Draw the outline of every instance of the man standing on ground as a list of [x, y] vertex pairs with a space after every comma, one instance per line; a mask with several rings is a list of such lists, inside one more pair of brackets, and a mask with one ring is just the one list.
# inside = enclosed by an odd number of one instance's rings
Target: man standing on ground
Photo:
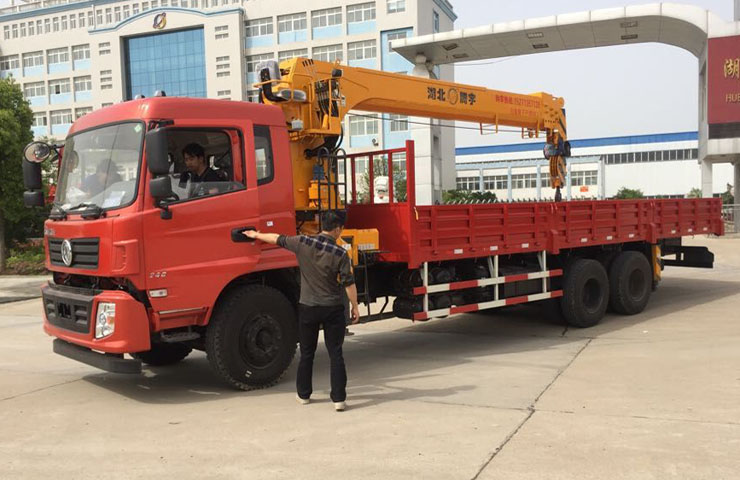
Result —
[[309, 404], [312, 391], [312, 374], [313, 362], [318, 340], [319, 328], [323, 326], [326, 347], [330, 357], [331, 399], [337, 411], [343, 411], [345, 407], [347, 378], [342, 349], [345, 332], [345, 321], [342, 288], [351, 302], [352, 324], [360, 321], [357, 294], [349, 254], [335, 243], [344, 229], [344, 216], [339, 212], [329, 211], [322, 214], [321, 220], [322, 232], [315, 236], [298, 235], [288, 236], [250, 230], [243, 232], [246, 236], [285, 248], [295, 253], [298, 260], [301, 276], [299, 311], [299, 324], [300, 360], [297, 373], [297, 400], [302, 404]]

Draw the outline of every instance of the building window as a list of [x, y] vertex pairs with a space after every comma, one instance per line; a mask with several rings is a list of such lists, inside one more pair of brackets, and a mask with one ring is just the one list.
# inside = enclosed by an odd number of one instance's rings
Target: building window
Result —
[[105, 11], [106, 20], [106, 24], [110, 24], [113, 23], [113, 18], [112, 9], [110, 8], [106, 8]]
[[472, 191], [476, 191], [480, 190], [480, 182], [479, 177], [458, 177], [456, 180], [456, 185], [458, 190]]
[[52, 111], [50, 114], [51, 120], [51, 125], [53, 126], [55, 125], [70, 124], [73, 122], [72, 111], [69, 109], [65, 110]]
[[591, 171], [571, 171], [571, 186], [584, 186], [597, 185], [598, 173], [595, 169]]
[[257, 66], [259, 63], [275, 59], [273, 54], [262, 54], [260, 55], [254, 55], [246, 57], [246, 63], [247, 73], [257, 73]]
[[484, 190], [508, 190], [508, 175], [496, 175], [494, 176], [484, 176]]
[[347, 6], [347, 23], [356, 23], [375, 20], [376, 18], [376, 13], [375, 2], [366, 3]]
[[248, 90], [247, 93], [247, 101], [251, 102], [252, 103], [259, 103], [259, 90]]
[[220, 26], [216, 26], [215, 29], [215, 38], [216, 40], [228, 38], [229, 34], [228, 33], [228, 25], [222, 25]]
[[40, 51], [33, 52], [27, 53], [23, 55], [23, 66], [26, 68], [38, 66], [42, 66], [44, 62], [43, 59], [43, 53], [44, 52]]
[[440, 18], [438, 12], [437, 12], [433, 10], [433, 32], [437, 34], [440, 30]]
[[75, 119], [78, 119], [87, 114], [92, 112], [92, 107], [84, 107], [80, 108], [76, 108], [75, 111]]
[[34, 114], [33, 112], [32, 126], [38, 127], [43, 126], [47, 126], [48, 124], [48, 120], [46, 112], [35, 112]]
[[278, 32], [281, 33], [305, 30], [307, 27], [306, 13], [300, 13], [298, 14], [286, 15], [278, 17]]
[[105, 108], [106, 107], [111, 106], [114, 104], [111, 102], [101, 103], [101, 108]]
[[391, 14], [394, 13], [400, 13], [405, 11], [405, 0], [387, 0], [387, 13]]
[[9, 40], [11, 35], [10, 32], [10, 27], [9, 25], [5, 25], [4, 28], [4, 38], [5, 40]]
[[231, 92], [231, 90], [222, 90], [217, 92], [217, 96], [222, 98], [227, 97], [227, 100], [229, 96], [230, 98]]
[[72, 57], [74, 61], [81, 60], [90, 59], [90, 49], [89, 45], [78, 45], [72, 47]]
[[349, 121], [350, 127], [350, 136], [374, 135], [378, 135], [378, 121], [376, 115], [361, 116], [355, 115], [350, 117]]
[[391, 114], [389, 115], [390, 123], [390, 132], [403, 132], [408, 131], [408, 117], [404, 115]]
[[34, 36], [35, 34], [35, 22], [31, 21], [32, 22], [28, 22], [28, 30], [29, 36]]
[[128, 5], [123, 5], [123, 19], [128, 19], [131, 15], [130, 10], [130, 6]]
[[132, 5], [132, 15], [134, 16], [138, 14], [140, 10], [140, 7], [138, 3], [136, 3]]
[[6, 56], [0, 57], [0, 70], [4, 71], [16, 69], [20, 68], [20, 61], [18, 55], [10, 55]]
[[44, 21], [44, 33], [50, 33], [51, 31], [51, 19], [47, 18], [45, 18]]
[[92, 90], [92, 83], [91, 76], [85, 76], [81, 77], [74, 77], [74, 86], [75, 92], [87, 92]]
[[20, 37], [22, 38], [26, 37], [27, 33], [26, 27], [26, 23], [24, 22], [23, 21], [20, 25]]
[[391, 48], [391, 42], [394, 40], [403, 39], [407, 38], [407, 32], [405, 31], [399, 31], [401, 32], [396, 32], [388, 33], [387, 36], [387, 51], [390, 53], [394, 53], [392, 49]]
[[39, 97], [45, 96], [46, 94], [45, 86], [44, 82], [36, 82], [32, 83], [24, 84], [24, 94], [26, 98]]
[[337, 45], [332, 45], [320, 47], [314, 47], [312, 53], [312, 58], [316, 60], [324, 61], [328, 62], [343, 61], [343, 49], [341, 44]]
[[58, 32], [60, 28], [59, 17], [53, 17], [52, 20], [52, 31], [54, 32]]
[[70, 29], [76, 29], [77, 27], [77, 16], [73, 14], [69, 16], [69, 25]]
[[308, 57], [308, 49], [296, 49], [294, 50], [284, 51], [278, 53], [278, 61], [282, 61], [300, 57]]
[[342, 13], [341, 6], [337, 8], [333, 8], [314, 11], [312, 13], [312, 28], [328, 27], [329, 26], [341, 25], [342, 21]]
[[216, 76], [217, 78], [221, 78], [230, 76], [230, 72], [228, 71], [224, 71], [220, 72], [217, 72]]
[[49, 93], [52, 95], [66, 94], [71, 92], [70, 87], [70, 83], [69, 79], [61, 79], [59, 80], [52, 80], [48, 82], [49, 86]]
[[377, 57], [376, 44], [376, 40], [367, 40], [369, 41], [352, 42], [348, 44], [348, 60], [350, 61], [354, 60], [373, 59]]
[[102, 42], [104, 43], [99, 43], [99, 55], [107, 55], [111, 53], [110, 44], [111, 46], [110, 42]]
[[66, 15], [61, 17], [61, 29], [62, 31], [66, 31], [68, 28], [68, 20]]
[[115, 7], [114, 10], [114, 18], [116, 23], [120, 22], [122, 20], [121, 7]]
[[271, 35], [273, 34], [273, 19], [271, 17], [265, 18], [245, 21], [246, 37], [255, 37]]
[[69, 62], [69, 52], [68, 48], [60, 48], [56, 49], [47, 50], [47, 64], [53, 64]]

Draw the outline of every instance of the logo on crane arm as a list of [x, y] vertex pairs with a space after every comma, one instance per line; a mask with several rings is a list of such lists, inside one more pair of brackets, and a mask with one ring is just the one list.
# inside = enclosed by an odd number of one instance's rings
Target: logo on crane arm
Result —
[[164, 29], [167, 23], [166, 12], [162, 12], [156, 15], [155, 16], [153, 22], [153, 28], [159, 30]]
[[452, 88], [446, 89], [442, 87], [437, 87], [427, 86], [427, 100], [434, 100], [442, 102], [448, 102], [452, 105], [462, 104], [467, 105], [474, 105], [477, 100], [477, 94], [472, 92], [460, 91], [456, 88]]

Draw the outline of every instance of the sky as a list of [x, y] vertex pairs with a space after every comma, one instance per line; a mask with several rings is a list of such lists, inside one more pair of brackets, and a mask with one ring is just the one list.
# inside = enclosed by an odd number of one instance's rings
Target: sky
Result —
[[[576, 139], [690, 131], [698, 130], [698, 62], [694, 55], [677, 47], [659, 44], [638, 44], [571, 51], [546, 53], [456, 64], [455, 75], [456, 82], [521, 93], [546, 92], [565, 99], [569, 138]], [[454, 23], [457, 29], [515, 20], [652, 2], [628, 2], [616, 0], [558, 1], [530, 0], [523, 2], [519, 0], [450, 0], [459, 19]], [[521, 136], [515, 132], [481, 136], [479, 132], [456, 129], [456, 146], [522, 143]], [[676, 3], [691, 4], [707, 9], [728, 21], [733, 18], [733, 0], [684, 0]]]
[[[572, 139], [693, 131], [698, 129], [698, 62], [692, 54], [679, 48], [660, 44], [641, 44], [562, 52], [556, 52], [456, 64], [455, 82], [520, 93], [546, 92], [565, 99], [568, 118], [568, 135]], [[502, 22], [596, 9], [648, 3], [621, 0], [526, 0], [450, 0], [458, 17], [454, 28], [465, 28]], [[475, 130], [456, 129], [456, 145], [463, 146], [514, 143], [523, 141], [518, 134], [504, 133], [482, 136]], [[733, 18], [733, 0], [681, 0], [677, 3], [691, 4], [708, 9], [728, 21]], [[0, 0], [0, 5], [7, 5], [11, 0]]]

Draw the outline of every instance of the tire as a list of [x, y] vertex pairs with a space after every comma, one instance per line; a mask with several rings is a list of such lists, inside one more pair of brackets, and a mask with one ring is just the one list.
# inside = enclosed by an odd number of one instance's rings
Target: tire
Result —
[[274, 288], [258, 285], [247, 285], [231, 292], [218, 307], [211, 318], [206, 335], [206, 351], [208, 360], [218, 375], [233, 387], [243, 390], [249, 390], [268, 387], [275, 384], [285, 374], [295, 354], [297, 341], [297, 322], [295, 309], [288, 299], [280, 292]]
[[149, 351], [136, 353], [132, 354], [132, 357], [140, 360], [144, 363], [151, 366], [165, 366], [174, 364], [181, 361], [191, 353], [192, 348], [182, 344], [174, 343], [161, 343], [157, 344], [153, 344]]
[[598, 261], [589, 259], [578, 259], [573, 261], [565, 273], [563, 285], [563, 297], [561, 301], [562, 312], [568, 325], [580, 328], [590, 327], [598, 324], [605, 314], [609, 301], [609, 286], [607, 274], [603, 266]]
[[653, 285], [652, 276], [652, 269], [648, 260], [644, 254], [633, 251], [624, 251], [614, 261], [609, 270], [610, 296], [610, 305], [612, 310], [618, 313], [626, 315], [632, 315], [642, 312], [647, 305], [651, 294]]

